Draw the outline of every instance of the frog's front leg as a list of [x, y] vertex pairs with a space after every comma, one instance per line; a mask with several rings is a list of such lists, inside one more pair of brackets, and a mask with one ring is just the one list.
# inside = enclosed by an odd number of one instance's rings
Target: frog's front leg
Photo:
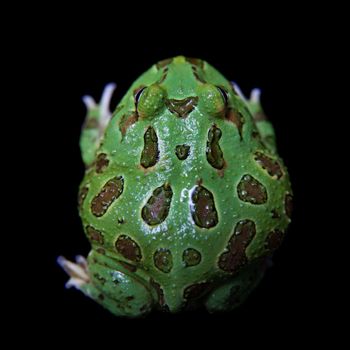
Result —
[[135, 317], [139, 317], [150, 312], [154, 304], [156, 293], [148, 283], [134, 273], [129, 271], [124, 265], [120, 263], [94, 251], [91, 251], [88, 257], [88, 261], [84, 263], [82, 257], [77, 257], [77, 263], [75, 264], [62, 257], [58, 258], [58, 263], [68, 274], [70, 278], [66, 285], [68, 287], [75, 287], [117, 316]]
[[232, 83], [234, 89], [241, 98], [246, 104], [252, 116], [259, 133], [262, 141], [266, 147], [270, 149], [272, 152], [276, 152], [276, 145], [275, 132], [272, 123], [270, 123], [262, 107], [260, 99], [261, 94], [261, 90], [256, 88], [251, 91], [250, 98], [248, 99], [244, 96], [241, 90], [237, 84]]
[[109, 108], [112, 95], [116, 87], [115, 83], [109, 83], [104, 89], [100, 102], [96, 103], [94, 99], [90, 96], [84, 96], [83, 101], [87, 109], [87, 113], [84, 125], [83, 126], [80, 141], [80, 146], [83, 160], [86, 166], [91, 165], [94, 160], [96, 152], [99, 146], [106, 127], [111, 117], [111, 113]]

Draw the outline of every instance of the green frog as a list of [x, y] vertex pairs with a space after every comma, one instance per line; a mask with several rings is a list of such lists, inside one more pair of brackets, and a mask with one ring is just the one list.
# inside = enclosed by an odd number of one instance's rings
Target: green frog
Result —
[[292, 204], [292, 191], [287, 170], [277, 153], [273, 126], [267, 119], [260, 103], [260, 91], [254, 88], [249, 99], [245, 98], [237, 86], [229, 81], [207, 62], [203, 60], [179, 56], [158, 62], [136, 80], [122, 99], [112, 114], [108, 108], [115, 84], [108, 84], [98, 104], [89, 95], [83, 98], [87, 108], [87, 116], [82, 131], [80, 144], [86, 171], [78, 196], [78, 206], [85, 233], [93, 248], [86, 259], [79, 255], [74, 263], [59, 256], [58, 262], [71, 278], [65, 286], [77, 288], [117, 316], [140, 317], [155, 309], [174, 313], [203, 306], [210, 312], [230, 311], [242, 303], [263, 277], [272, 253], [280, 246], [291, 218]]

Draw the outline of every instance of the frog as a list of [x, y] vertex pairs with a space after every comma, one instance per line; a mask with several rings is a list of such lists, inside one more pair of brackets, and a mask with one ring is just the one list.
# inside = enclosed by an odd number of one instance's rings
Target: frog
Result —
[[259, 89], [253, 89], [249, 98], [245, 97], [238, 86], [225, 78], [217, 69], [202, 59], [177, 56], [157, 62], [135, 81], [114, 110], [110, 112], [110, 103], [116, 84], [107, 85], [98, 104], [91, 96], [83, 97], [87, 112], [80, 139], [81, 152], [86, 171], [79, 189], [78, 207], [85, 234], [92, 247], [87, 259], [78, 255], [75, 262], [59, 256], [58, 263], [70, 277], [65, 286], [76, 288], [117, 316], [131, 318], [144, 317], [154, 310], [173, 313], [204, 308], [210, 313], [231, 311], [243, 303], [260, 282], [271, 263], [271, 257], [281, 244], [291, 220], [293, 194], [287, 168], [277, 152], [275, 132], [261, 105]]

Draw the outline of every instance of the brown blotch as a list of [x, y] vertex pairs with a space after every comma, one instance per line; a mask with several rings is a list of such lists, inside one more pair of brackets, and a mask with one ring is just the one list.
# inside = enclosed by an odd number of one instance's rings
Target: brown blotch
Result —
[[242, 139], [242, 130], [244, 122], [244, 118], [242, 114], [238, 111], [231, 108], [230, 107], [227, 111], [226, 115], [226, 119], [231, 122], [235, 124], [238, 130], [240, 137], [241, 141]]
[[173, 266], [173, 260], [171, 252], [169, 249], [161, 248], [154, 253], [154, 263], [157, 268], [161, 271], [165, 273], [169, 273], [171, 270]]
[[288, 217], [291, 218], [293, 209], [293, 198], [290, 194], [286, 194], [285, 199], [285, 212]]
[[265, 187], [260, 182], [250, 175], [246, 174], [242, 178], [237, 188], [238, 196], [242, 201], [257, 205], [267, 203], [267, 192]]
[[128, 301], [134, 300], [136, 298], [133, 296], [127, 296], [126, 299]]
[[201, 255], [199, 251], [195, 249], [191, 248], [187, 248], [183, 253], [183, 261], [186, 267], [188, 267], [195, 266], [199, 264], [201, 260]]
[[196, 224], [198, 226], [202, 228], [210, 228], [216, 226], [218, 222], [218, 216], [215, 205], [214, 199], [212, 194], [209, 190], [204, 187], [199, 185], [194, 189], [192, 196], [192, 200], [193, 206], [191, 206], [191, 211], [192, 217]]
[[169, 59], [165, 59], [160, 61], [156, 64], [157, 69], [161, 69], [172, 63], [173, 59], [174, 58], [167, 58]]
[[133, 239], [126, 235], [122, 235], [120, 236], [119, 236], [115, 244], [116, 250], [123, 256], [129, 260], [137, 262], [141, 261], [142, 257], [141, 250], [139, 246]]
[[254, 237], [256, 233], [255, 223], [250, 220], [241, 220], [236, 226], [234, 232], [229, 241], [226, 250], [219, 258], [218, 264], [220, 269], [224, 270], [225, 272], [234, 273], [238, 271], [242, 266], [246, 264], [248, 260], [245, 251], [248, 246]]
[[81, 208], [86, 197], [89, 189], [87, 186], [83, 186], [80, 190], [78, 196], [78, 207]]
[[275, 229], [277, 230], [274, 230], [269, 233], [265, 242], [265, 248], [272, 252], [279, 248], [282, 242], [284, 236], [282, 231]]
[[188, 157], [190, 149], [190, 146], [184, 144], [182, 145], [177, 145], [175, 151], [176, 155], [179, 160], [184, 160]]
[[144, 147], [142, 151], [141, 158], [140, 162], [143, 167], [146, 168], [154, 166], [157, 162], [159, 157], [158, 140], [157, 134], [156, 133], [153, 127], [150, 126], [146, 131], [144, 135]]
[[100, 247], [96, 249], [97, 252], [102, 255], [105, 255], [105, 249]]
[[155, 279], [151, 278], [150, 281], [150, 285], [155, 289], [158, 296], [158, 301], [159, 305], [163, 308], [165, 305], [164, 293], [162, 288], [161, 288], [160, 284], [153, 280]]
[[124, 187], [124, 181], [122, 176], [116, 176], [108, 181], [104, 186], [100, 192], [100, 193], [96, 195], [93, 199], [91, 203], [91, 209], [93, 216], [100, 217], [105, 214], [107, 210], [114, 201], [122, 194]]
[[197, 299], [202, 297], [210, 291], [212, 287], [212, 284], [208, 282], [201, 282], [203, 283], [199, 283], [191, 285], [185, 288], [184, 293], [184, 298], [188, 300], [190, 300]]
[[155, 189], [146, 204], [142, 209], [142, 217], [145, 222], [149, 225], [155, 225], [159, 224], [165, 220], [168, 215], [170, 207], [172, 197], [173, 193], [172, 189], [169, 184], [165, 184]]
[[103, 294], [99, 294], [98, 297], [99, 300], [102, 301], [104, 300], [104, 295]]
[[271, 158], [260, 152], [255, 152], [255, 156], [254, 158], [259, 165], [264, 169], [267, 170], [268, 174], [271, 176], [276, 176], [278, 180], [279, 179], [283, 176], [283, 173], [280, 164], [275, 160]]
[[123, 115], [120, 120], [119, 125], [119, 129], [122, 135], [122, 137], [124, 137], [129, 127], [130, 127], [138, 121], [138, 116], [136, 112], [131, 112], [131, 113]]
[[175, 99], [167, 99], [166, 101], [166, 105], [170, 112], [175, 114], [179, 117], [181, 118], [185, 118], [191, 113], [198, 103], [198, 97], [196, 96], [194, 97], [188, 97], [184, 99], [179, 100]]
[[137, 267], [126, 262], [122, 261], [118, 261], [120, 264], [121, 265], [126, 269], [131, 272], [135, 272], [137, 271]]
[[271, 212], [271, 216], [273, 219], [277, 219], [280, 218], [280, 214], [278, 213], [277, 209], [273, 209]]
[[186, 57], [186, 61], [193, 65], [198, 67], [202, 69], [204, 68], [204, 61], [200, 59], [196, 58]]
[[103, 245], [104, 243], [104, 238], [102, 233], [98, 230], [97, 230], [90, 225], [86, 227], [86, 230], [87, 234], [91, 241], [97, 242], [98, 244]]
[[107, 154], [103, 153], [101, 153], [97, 156], [96, 165], [95, 163], [95, 168], [97, 173], [101, 173], [108, 167], [109, 163], [109, 159], [107, 158]]
[[222, 169], [224, 166], [225, 162], [223, 157], [223, 153], [219, 144], [219, 141], [222, 135], [222, 133], [221, 129], [217, 128], [214, 124], [210, 129], [208, 133], [208, 139], [207, 143], [206, 154], [207, 160], [211, 166], [217, 169]]

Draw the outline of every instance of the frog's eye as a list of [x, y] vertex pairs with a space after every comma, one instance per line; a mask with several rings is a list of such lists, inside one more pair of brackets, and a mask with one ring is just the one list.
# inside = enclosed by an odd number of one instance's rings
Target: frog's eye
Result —
[[216, 86], [211, 84], [205, 84], [200, 87], [199, 95], [200, 97], [200, 109], [210, 115], [216, 117], [224, 117], [227, 107], [229, 100], [228, 94], [226, 90], [220, 86]]
[[135, 101], [136, 109], [140, 118], [153, 118], [162, 111], [165, 106], [165, 102], [166, 94], [165, 90], [157, 84], [153, 84], [148, 87], [141, 88], [135, 92]]
[[142, 87], [138, 89], [137, 89], [134, 94], [134, 97], [136, 108], [138, 104], [141, 96], [144, 91], [146, 88], [147, 87]]

